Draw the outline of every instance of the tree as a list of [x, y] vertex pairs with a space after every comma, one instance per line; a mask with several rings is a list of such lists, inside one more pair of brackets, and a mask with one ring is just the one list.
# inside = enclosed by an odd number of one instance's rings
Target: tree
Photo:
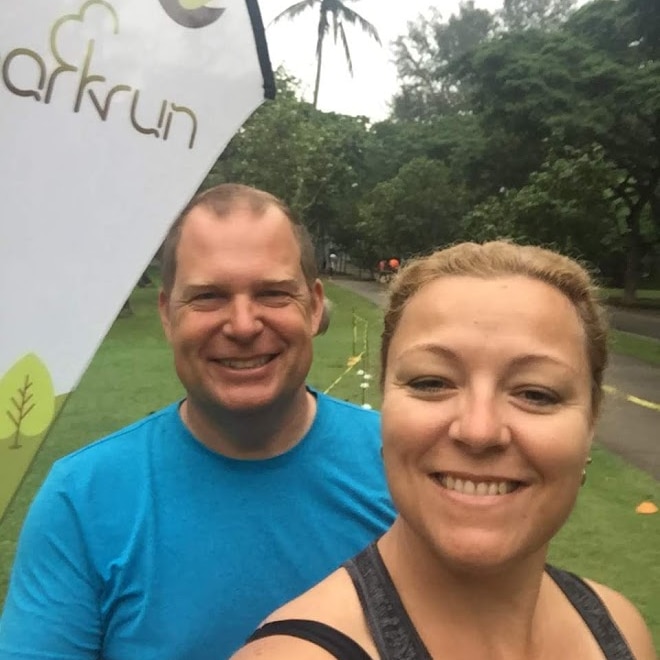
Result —
[[313, 107], [317, 107], [322, 65], [323, 45], [332, 25], [334, 43], [341, 39], [349, 71], [353, 75], [353, 63], [344, 27], [345, 23], [356, 24], [366, 33], [380, 44], [380, 39], [376, 28], [359, 14], [348, 7], [346, 3], [356, 0], [302, 0], [284, 10], [272, 22], [276, 22], [284, 18], [292, 19], [308, 9], [318, 5], [319, 13], [319, 19], [317, 27], [317, 35], [316, 54], [317, 66], [313, 100]]
[[[613, 191], [625, 207], [627, 270], [625, 280], [625, 298], [632, 299], [639, 281], [642, 259], [658, 240], [645, 237], [642, 225], [649, 214], [655, 219], [660, 182], [660, 62], [641, 59], [629, 45], [634, 42], [634, 33], [620, 35], [626, 24], [632, 24], [631, 15], [621, 14], [628, 4], [601, 0], [584, 7], [573, 15], [560, 30], [549, 32], [534, 30], [504, 35], [483, 45], [461, 63], [461, 74], [470, 82], [474, 110], [479, 114], [486, 131], [500, 129], [518, 138], [521, 159], [536, 151], [539, 158], [555, 143], [584, 148], [592, 144], [600, 145], [606, 158], [624, 175]], [[612, 24], [619, 27], [610, 32]]]
[[321, 112], [299, 98], [297, 82], [280, 70], [276, 75], [278, 91], [276, 99], [261, 106], [233, 138], [207, 177], [204, 188], [225, 181], [237, 181], [269, 191], [287, 202], [297, 216], [302, 218], [312, 233], [320, 253], [326, 241], [341, 232], [346, 241], [347, 226], [355, 214], [355, 206], [363, 189], [359, 186], [368, 136], [366, 118]]
[[660, 3], [656, 0], [628, 0], [626, 5], [627, 13], [631, 20], [630, 21], [628, 27], [637, 37], [633, 43], [637, 42], [641, 56], [656, 60], [660, 58]]
[[502, 9], [498, 14], [501, 26], [506, 31], [517, 31], [532, 28], [547, 30], [554, 29], [560, 26], [566, 19], [575, 5], [575, 0], [504, 0]]
[[394, 178], [380, 183], [368, 194], [360, 208], [360, 229], [364, 240], [374, 248], [374, 253], [380, 258], [396, 255], [405, 258], [448, 243], [455, 239], [461, 218], [465, 211], [465, 199], [462, 189], [452, 182], [449, 169], [442, 163], [425, 158], [416, 158], [403, 166]]
[[392, 102], [393, 116], [398, 119], [409, 120], [427, 119], [436, 115], [456, 112], [465, 108], [465, 98], [460, 79], [451, 72], [451, 65], [490, 36], [495, 25], [495, 18], [486, 10], [475, 8], [473, 0], [469, 0], [460, 4], [458, 15], [452, 15], [447, 22], [443, 23], [439, 12], [433, 8], [428, 16], [420, 16], [416, 22], [409, 23], [407, 35], [399, 37], [394, 44], [394, 56], [401, 85], [401, 89]]
[[611, 277], [620, 276], [625, 258], [622, 237], [626, 231], [624, 206], [614, 191], [625, 175], [605, 158], [602, 147], [595, 145], [583, 151], [567, 147], [560, 153], [552, 153], [539, 170], [531, 175], [527, 184], [518, 190], [506, 190], [476, 206], [463, 220], [462, 229], [464, 236], [472, 239], [490, 240], [505, 236], [529, 243], [550, 246], [574, 257], [588, 261], [604, 275]]

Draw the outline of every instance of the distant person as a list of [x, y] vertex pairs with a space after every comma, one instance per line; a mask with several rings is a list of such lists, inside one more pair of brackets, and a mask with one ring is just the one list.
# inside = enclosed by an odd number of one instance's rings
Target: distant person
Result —
[[329, 255], [329, 272], [330, 276], [331, 276], [336, 273], [337, 267], [338, 258], [336, 253], [332, 252]]
[[586, 476], [588, 456], [601, 403], [603, 374], [607, 358], [607, 328], [588, 274], [577, 262], [548, 250], [502, 242], [464, 243], [407, 263], [393, 283], [382, 336], [382, 427], [386, 473], [399, 518], [385, 535], [321, 583], [273, 614], [233, 660], [319, 660], [332, 657], [344, 660], [479, 660], [483, 659], [650, 660], [656, 658], [648, 629], [633, 604], [612, 589], [546, 564], [549, 543], [568, 518]]
[[386, 259], [381, 259], [378, 263], [378, 281], [382, 283], [388, 280], [389, 269], [388, 264]]
[[227, 183], [197, 195], [171, 228], [163, 247], [160, 314], [186, 398], [58, 461], [32, 504], [21, 533], [0, 630], [1, 660], [219, 660], [229, 658], [267, 613], [314, 584], [387, 529], [394, 518], [380, 458], [379, 415], [325, 395], [304, 385], [312, 360], [312, 340], [324, 323], [324, 295], [309, 234], [282, 202], [266, 192]]
[[391, 273], [392, 274], [396, 274], [398, 271], [400, 266], [400, 262], [398, 258], [394, 257], [391, 257], [388, 261], [388, 267]]

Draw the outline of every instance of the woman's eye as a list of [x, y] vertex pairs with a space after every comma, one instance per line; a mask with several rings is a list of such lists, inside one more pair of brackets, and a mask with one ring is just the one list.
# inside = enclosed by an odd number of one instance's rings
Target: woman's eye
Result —
[[550, 406], [555, 405], [560, 402], [560, 397], [554, 392], [546, 390], [533, 388], [528, 388], [520, 391], [518, 396], [527, 403], [537, 406]]
[[445, 379], [436, 377], [424, 377], [413, 380], [409, 383], [409, 387], [417, 391], [426, 392], [441, 391], [450, 388], [451, 384]]

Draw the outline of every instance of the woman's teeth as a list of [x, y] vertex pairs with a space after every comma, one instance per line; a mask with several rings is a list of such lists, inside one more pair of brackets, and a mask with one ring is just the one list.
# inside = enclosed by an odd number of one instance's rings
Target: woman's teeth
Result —
[[475, 481], [467, 479], [456, 478], [449, 475], [437, 475], [436, 478], [444, 488], [468, 495], [486, 496], [501, 495], [511, 493], [519, 487], [520, 482], [510, 481]]

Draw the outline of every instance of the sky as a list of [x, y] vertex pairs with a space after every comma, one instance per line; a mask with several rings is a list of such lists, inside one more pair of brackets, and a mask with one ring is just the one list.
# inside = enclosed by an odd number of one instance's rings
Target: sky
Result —
[[[388, 102], [397, 90], [396, 68], [392, 62], [391, 42], [399, 36], [407, 32], [407, 23], [414, 20], [432, 6], [438, 9], [445, 20], [458, 11], [459, 0], [358, 0], [347, 4], [376, 27], [382, 41], [382, 47], [357, 27], [345, 26], [354, 68], [354, 78], [349, 75], [341, 43], [335, 48], [331, 34], [324, 47], [323, 63], [318, 109], [354, 115], [365, 115], [374, 120], [384, 119], [389, 113]], [[286, 20], [271, 25], [272, 19], [296, 0], [260, 0], [259, 4], [266, 30], [266, 34], [273, 70], [282, 64], [287, 71], [301, 80], [304, 99], [312, 101], [316, 67], [315, 54], [318, 10], [308, 10], [292, 21]], [[492, 12], [501, 8], [502, 0], [475, 0], [475, 6]]]

